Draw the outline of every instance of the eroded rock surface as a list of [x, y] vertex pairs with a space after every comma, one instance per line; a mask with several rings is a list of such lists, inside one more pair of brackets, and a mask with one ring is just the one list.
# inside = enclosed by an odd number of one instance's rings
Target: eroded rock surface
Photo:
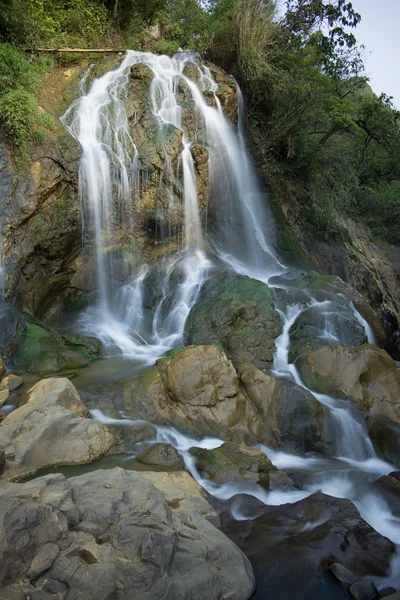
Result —
[[107, 600], [112, 597], [137, 598], [144, 600], [185, 600], [190, 597], [199, 600], [218, 600], [222, 598], [233, 600], [248, 600], [254, 591], [254, 578], [248, 560], [234, 544], [194, 509], [176, 508], [148, 480], [137, 473], [116, 468], [108, 471], [99, 471], [66, 480], [62, 475], [50, 475], [25, 484], [3, 484], [0, 491], [0, 518], [5, 533], [0, 540], [2, 567], [0, 575], [0, 598], [52, 597], [55, 593], [61, 599], [71, 598]]

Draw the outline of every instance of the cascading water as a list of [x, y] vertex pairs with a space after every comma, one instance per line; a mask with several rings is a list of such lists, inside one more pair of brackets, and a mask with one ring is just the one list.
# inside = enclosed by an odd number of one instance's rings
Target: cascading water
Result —
[[[218, 87], [209, 68], [200, 64], [192, 53], [182, 53], [173, 58], [129, 51], [119, 68], [94, 81], [88, 92], [83, 94], [64, 115], [63, 122], [81, 144], [83, 152], [80, 170], [80, 192], [83, 210], [90, 212], [85, 221], [85, 237], [92, 232], [96, 248], [96, 268], [99, 298], [97, 304], [86, 311], [81, 322], [86, 332], [100, 337], [108, 347], [150, 364], [169, 349], [181, 343], [186, 319], [212, 264], [207, 255], [207, 244], [211, 245], [220, 260], [233, 270], [265, 282], [287, 271], [275, 255], [271, 242], [272, 220], [265, 207], [257, 179], [246, 151], [244, 131], [244, 105], [241, 90], [237, 87], [239, 119], [237, 132], [224, 114], [218, 95]], [[146, 315], [146, 286], [153, 276], [150, 265], [135, 266], [135, 274], [115, 290], [110, 290], [114, 265], [107, 257], [107, 247], [112, 245], [113, 223], [116, 217], [129, 228], [134, 218], [132, 207], [133, 199], [140, 205], [139, 164], [140, 158], [124, 107], [131, 69], [136, 64], [145, 64], [153, 74], [150, 90], [151, 111], [164, 145], [166, 177], [165, 197], [172, 197], [172, 187], [180, 179], [182, 191], [184, 241], [179, 252], [164, 261], [159, 300], [149, 319]], [[349, 406], [337, 400], [309, 390], [330, 413], [336, 432], [335, 457], [298, 457], [259, 445], [277, 467], [308, 470], [312, 474], [300, 493], [267, 494], [255, 486], [213, 485], [201, 478], [188, 451], [192, 445], [215, 449], [223, 440], [194, 440], [168, 428], [158, 428], [158, 440], [173, 444], [182, 456], [188, 469], [210, 494], [225, 499], [241, 494], [251, 494], [268, 505], [293, 502], [317, 490], [353, 500], [366, 520], [390, 537], [388, 523], [391, 518], [389, 509], [378, 500], [369, 503], [359, 495], [358, 486], [361, 473], [366, 479], [390, 472], [394, 468], [377, 458], [364, 426]], [[352, 304], [338, 294], [336, 299], [316, 300], [310, 294], [301, 301], [289, 302], [290, 295], [283, 296], [284, 303], [276, 293], [276, 305], [284, 325], [282, 334], [276, 341], [274, 372], [276, 376], [288, 378], [305, 388], [294, 364], [289, 362], [290, 329], [300, 315], [309, 309], [320, 310], [320, 337], [329, 343], [348, 343], [345, 327], [341, 329], [335, 316], [336, 306], [345, 304], [366, 330], [369, 341], [373, 342], [372, 332]], [[208, 152], [210, 226], [204, 239], [192, 149], [199, 139]], [[178, 174], [173, 172], [167, 144], [167, 131], [170, 126], [181, 132], [182, 149], [180, 153]], [[180, 87], [184, 83], [195, 108], [197, 128], [193, 134], [183, 118]], [[184, 69], [189, 65], [197, 68], [198, 77], [195, 82]], [[246, 511], [238, 504], [235, 509], [235, 518], [248, 518]], [[392, 539], [400, 543], [400, 526], [396, 526]], [[385, 517], [381, 526], [375, 516], [380, 509]], [[97, 411], [94, 416], [110, 424], [109, 420]], [[274, 283], [275, 288], [284, 288], [283, 283]]]
[[[284, 269], [267, 242], [262, 225], [268, 222], [262, 206], [262, 196], [246, 152], [243, 134], [243, 101], [239, 90], [239, 136], [223, 113], [217, 94], [218, 87], [208, 67], [198, 66], [199, 81], [195, 82], [185, 72], [185, 67], [197, 64], [197, 57], [191, 53], [181, 53], [172, 58], [145, 53], [129, 51], [119, 68], [94, 81], [88, 92], [72, 104], [61, 120], [81, 144], [83, 151], [80, 168], [80, 194], [84, 215], [85, 235], [93, 235], [96, 248], [96, 266], [98, 302], [86, 312], [80, 324], [88, 334], [98, 335], [110, 349], [150, 362], [181, 341], [186, 319], [211, 264], [205, 253], [192, 146], [201, 137], [203, 146], [207, 148], [210, 179], [210, 207], [219, 217], [214, 219], [215, 231], [210, 232], [210, 241], [220, 253], [220, 258], [240, 271], [264, 277], [281, 273]], [[121, 290], [116, 295], [110, 288], [114, 278], [114, 264], [107, 251], [113, 244], [114, 220], [131, 227], [133, 199], [140, 201], [138, 151], [128, 121], [124, 105], [132, 66], [140, 63], [149, 67], [153, 74], [150, 90], [150, 105], [162, 139], [170, 126], [182, 133], [182, 150], [180, 156], [183, 205], [185, 242], [182, 251], [166, 263], [160, 304], [153, 315], [152, 325], [146, 329], [133, 314], [144, 314], [140, 296], [136, 292], [137, 275], [123, 289], [124, 302], [120, 303]], [[183, 108], [178, 102], [180, 86], [185, 84], [194, 105], [199, 126], [194, 135], [182, 119]], [[168, 147], [166, 142], [164, 148], [167, 173], [171, 185], [176, 183], [169, 160]], [[213, 106], [206, 101], [205, 92], [213, 95]], [[167, 316], [162, 309], [167, 300], [170, 304]], [[179, 272], [180, 284], [170, 283]], [[237, 231], [237, 239], [232, 238], [232, 231]]]

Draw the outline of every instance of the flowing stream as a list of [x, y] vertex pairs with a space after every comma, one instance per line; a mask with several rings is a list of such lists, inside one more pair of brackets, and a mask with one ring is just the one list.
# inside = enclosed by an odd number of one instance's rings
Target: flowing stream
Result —
[[[234, 128], [224, 113], [217, 94], [218, 87], [209, 68], [201, 64], [194, 53], [181, 53], [172, 58], [146, 53], [128, 51], [120, 66], [94, 81], [86, 92], [88, 72], [82, 87], [82, 96], [72, 104], [62, 119], [64, 124], [82, 146], [79, 185], [84, 221], [84, 236], [91, 235], [95, 246], [98, 299], [81, 317], [80, 330], [100, 338], [112, 354], [119, 354], [149, 365], [168, 350], [182, 344], [185, 323], [202, 285], [213, 267], [222, 264], [235, 271], [271, 284], [278, 290], [285, 287], [275, 280], [288, 270], [277, 256], [273, 241], [273, 222], [246, 149], [244, 126], [244, 104], [241, 92], [237, 85], [239, 113], [238, 128]], [[182, 147], [179, 159], [179, 172], [173, 174], [166, 140], [164, 150], [171, 188], [179, 183], [182, 190], [183, 224], [184, 240], [179, 251], [164, 260], [160, 298], [149, 318], [145, 297], [152, 280], [152, 264], [138, 265], [129, 280], [120, 285], [110, 286], [116, 266], [107, 253], [117, 209], [120, 224], [132, 229], [134, 216], [127, 200], [140, 196], [139, 153], [129, 126], [125, 106], [132, 66], [144, 64], [152, 71], [149, 105], [161, 139], [167, 140], [167, 132], [171, 126], [181, 132]], [[318, 490], [334, 496], [352, 500], [365, 520], [396, 543], [400, 545], [400, 523], [377, 492], [364, 492], [360, 481], [371, 481], [396, 469], [377, 457], [362, 419], [342, 401], [309, 390], [329, 412], [336, 435], [333, 455], [300, 457], [259, 445], [278, 468], [307, 472], [304, 489], [293, 492], [267, 492], [258, 486], [232, 484], [216, 485], [201, 477], [188, 450], [192, 447], [215, 448], [224, 442], [218, 439], [194, 440], [171, 428], [159, 427], [157, 441], [170, 443], [179, 451], [188, 470], [210, 494], [220, 499], [242, 498], [231, 506], [237, 520], [250, 518], [244, 498], [252, 495], [265, 504], [276, 505], [295, 502]], [[283, 321], [283, 332], [277, 340], [273, 372], [277, 377], [288, 378], [305, 388], [294, 363], [289, 363], [290, 328], [300, 315], [311, 308], [319, 310], [323, 318], [322, 337], [331, 342], [348, 343], [345, 331], [340, 330], [334, 317], [336, 303], [317, 300], [310, 294], [300, 301], [290, 300], [290, 295], [276, 293], [276, 306]], [[219, 205], [209, 228], [200, 210], [192, 148], [199, 140], [208, 152], [209, 178], [209, 202]], [[184, 84], [194, 106], [197, 126], [194, 133], [183, 118], [181, 85]], [[352, 312], [365, 329], [370, 343], [374, 341], [371, 329], [351, 304], [338, 294], [337, 302]], [[107, 424], [122, 422], [107, 417], [98, 409], [92, 415]], [[391, 582], [400, 587], [399, 577], [394, 565]], [[188, 75], [187, 66], [196, 68], [196, 79]], [[121, 415], [122, 421], [128, 427], [131, 421]]]

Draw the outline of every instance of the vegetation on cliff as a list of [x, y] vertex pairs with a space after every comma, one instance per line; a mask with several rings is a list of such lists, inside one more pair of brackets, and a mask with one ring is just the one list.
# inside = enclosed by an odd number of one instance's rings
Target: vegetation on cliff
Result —
[[319, 237], [345, 239], [349, 236], [341, 221], [341, 215], [365, 220], [374, 233], [395, 244], [400, 243], [398, 223], [400, 216], [400, 114], [386, 95], [376, 97], [363, 74], [362, 55], [352, 31], [361, 18], [353, 9], [351, 3], [339, 0], [326, 4], [321, 0], [287, 0], [284, 15], [277, 17], [274, 0], [70, 0], [66, 1], [34, 0], [3, 0], [0, 6], [0, 43], [1, 65], [0, 120], [17, 147], [23, 147], [35, 129], [39, 129], [35, 95], [38, 79], [34, 77], [44, 67], [41, 61], [30, 62], [17, 50], [45, 46], [91, 47], [104, 43], [137, 48], [148, 47], [148, 26], [158, 22], [160, 36], [152, 42], [152, 50], [174, 54], [180, 47], [198, 50], [236, 76], [243, 88], [248, 107], [250, 130], [258, 162], [274, 192], [293, 208], [292, 220]]

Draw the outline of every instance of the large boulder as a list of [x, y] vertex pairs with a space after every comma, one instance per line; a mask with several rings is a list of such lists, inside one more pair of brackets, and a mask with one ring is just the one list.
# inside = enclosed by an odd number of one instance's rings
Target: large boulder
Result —
[[294, 588], [298, 592], [295, 597], [325, 599], [347, 597], [346, 593], [326, 570], [335, 563], [339, 563], [355, 575], [355, 579], [368, 575], [386, 576], [395, 548], [392, 542], [378, 533], [362, 519], [355, 506], [349, 500], [334, 498], [321, 493], [317, 493], [293, 504], [263, 507], [263, 514], [250, 521], [233, 521], [227, 512], [221, 515], [223, 530], [235, 541], [251, 560], [257, 580], [257, 592], [255, 598], [260, 600], [271, 597], [282, 598], [292, 598]]
[[257, 367], [262, 369], [272, 365], [276, 337], [282, 332], [282, 326], [280, 318], [274, 306], [274, 302], [270, 290], [266, 284], [248, 277], [225, 271], [219, 271], [212, 275], [202, 287], [197, 301], [190, 313], [186, 324], [185, 339], [188, 344], [221, 344], [228, 356], [234, 362], [248, 361], [254, 363]]
[[239, 377], [232, 364], [221, 349], [216, 346], [190, 346], [184, 349], [173, 351], [171, 355], [157, 361], [156, 365], [145, 371], [139, 378], [112, 386], [116, 403], [134, 417], [162, 425], [174, 426], [191, 435], [199, 436], [212, 435], [225, 439], [253, 444], [257, 442], [299, 453], [328, 450], [329, 411], [304, 389], [290, 381], [281, 381], [268, 373], [264, 373], [249, 363], [238, 365]]
[[373, 345], [366, 344], [355, 348], [336, 344], [323, 347], [299, 359], [298, 364], [302, 378], [308, 387], [318, 392], [341, 398], [350, 398], [371, 415], [383, 415], [394, 421], [400, 422], [400, 375], [396, 368], [396, 364], [386, 352]]
[[0, 541], [2, 568], [0, 574], [0, 598], [52, 597], [107, 600], [112, 597], [137, 598], [144, 600], [183, 600], [189, 598], [200, 600], [217, 600], [224, 597], [233, 600], [247, 600], [253, 595], [254, 579], [249, 561], [235, 545], [208, 521], [193, 507], [189, 509], [167, 501], [164, 495], [145, 478], [135, 472], [116, 469], [105, 471], [101, 470], [67, 480], [62, 475], [51, 475], [23, 484], [4, 484], [0, 492], [0, 518], [4, 534]]
[[[256, 441], [256, 432], [260, 427], [259, 417], [252, 403], [248, 402], [239, 389], [239, 381], [235, 370], [231, 362], [218, 346], [190, 346], [182, 350], [175, 351], [168, 357], [158, 360], [155, 366], [148, 369], [137, 379], [125, 381], [123, 385], [123, 408], [136, 418], [150, 421], [155, 423], [174, 426], [191, 434], [202, 436], [211, 435]], [[114, 392], [118, 401], [120, 394], [119, 385]]]
[[67, 378], [49, 378], [38, 382], [29, 392], [27, 403], [9, 414], [2, 422], [0, 428], [0, 444], [4, 447], [7, 460], [3, 477], [15, 480], [36, 472], [41, 469], [60, 465], [91, 462], [104, 456], [116, 442], [114, 435], [102, 424], [91, 419], [89, 411], [80, 398], [74, 385]]

